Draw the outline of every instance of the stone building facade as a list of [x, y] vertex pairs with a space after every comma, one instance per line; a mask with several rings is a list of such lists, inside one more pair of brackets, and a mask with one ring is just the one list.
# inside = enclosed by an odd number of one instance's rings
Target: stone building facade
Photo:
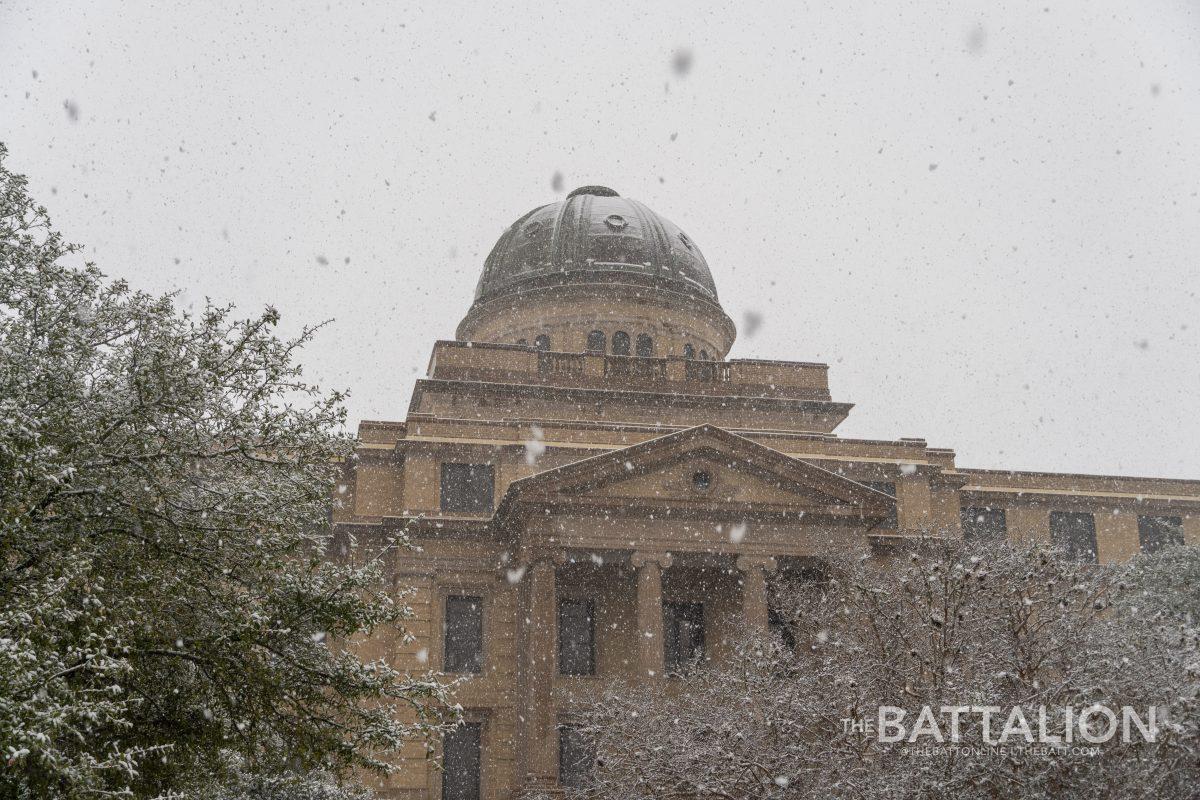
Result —
[[414, 744], [399, 772], [380, 785], [381, 795], [396, 798], [510, 798], [527, 789], [554, 790], [579, 778], [579, 750], [570, 726], [572, 710], [613, 680], [676, 682], [692, 658], [722, 659], [731, 633], [772, 623], [766, 584], [775, 571], [809, 574], [829, 552], [855, 544], [884, 555], [916, 536], [1045, 539], [1084, 559], [1109, 562], [1179, 541], [1200, 543], [1200, 481], [982, 470], [956, 466], [954, 453], [912, 437], [879, 441], [842, 438], [834, 432], [852, 408], [830, 397], [825, 364], [725, 358], [736, 336], [702, 254], [685, 232], [641, 204], [603, 187], [584, 187], [515, 221], [488, 256], [475, 298], [453, 341], [435, 342], [426, 378], [417, 381], [405, 421], [361, 423], [358, 457], [348, 465], [335, 521], [340, 533], [368, 538], [403, 529], [419, 547], [391, 564], [398, 589], [414, 587], [410, 644], [379, 637], [363, 646], [406, 670], [438, 669], [468, 677], [457, 694], [469, 723], [444, 742], [444, 772]]

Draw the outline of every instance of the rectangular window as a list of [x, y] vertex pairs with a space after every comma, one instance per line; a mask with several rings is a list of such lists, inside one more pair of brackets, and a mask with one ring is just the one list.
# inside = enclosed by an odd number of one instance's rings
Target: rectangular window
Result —
[[482, 671], [483, 663], [483, 598], [470, 596], [451, 596], [446, 598], [446, 609], [444, 627], [444, 671], [454, 673], [478, 673]]
[[1094, 563], [1098, 561], [1098, 553], [1094, 519], [1091, 513], [1053, 511], [1050, 515], [1051, 540], [1053, 545], [1064, 550], [1068, 557], [1078, 561]]
[[440, 500], [441, 511], [473, 513], [490, 513], [493, 509], [494, 483], [494, 467], [489, 464], [443, 463], [441, 467]]
[[[864, 485], [888, 495], [895, 499], [896, 496], [896, 487], [894, 482], [886, 481], [859, 481]], [[897, 511], [894, 508], [891, 513], [880, 523], [879, 528], [895, 529], [898, 525]]]
[[961, 520], [964, 540], [968, 542], [980, 542], [993, 543], [1005, 541], [1007, 537], [1006, 516], [1004, 510], [985, 507], [968, 507], [961, 510]]
[[562, 675], [591, 675], [595, 673], [594, 628], [594, 606], [592, 600], [563, 599], [559, 601], [558, 612], [559, 669]]
[[1138, 516], [1138, 532], [1141, 551], [1145, 553], [1154, 553], [1166, 547], [1183, 544], [1182, 518], [1177, 516]]
[[559, 784], [565, 788], [587, 788], [591, 782], [593, 764], [595, 763], [595, 749], [587, 736], [579, 729], [569, 726], [559, 726]]
[[704, 655], [704, 632], [703, 603], [664, 603], [664, 655], [665, 667], [668, 671], [686, 672], [689, 666], [702, 659]]
[[442, 800], [478, 800], [481, 796], [481, 724], [467, 722], [444, 734], [443, 746]]

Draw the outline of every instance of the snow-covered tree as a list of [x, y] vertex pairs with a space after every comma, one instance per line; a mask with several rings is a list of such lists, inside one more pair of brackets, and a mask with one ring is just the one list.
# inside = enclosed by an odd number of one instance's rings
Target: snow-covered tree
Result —
[[339, 542], [347, 557], [331, 558], [329, 512], [341, 460], [352, 453], [352, 441], [343, 432], [343, 397], [305, 384], [295, 356], [315, 330], [287, 339], [275, 335], [278, 315], [272, 308], [252, 319], [237, 319], [230, 308], [208, 305], [194, 316], [177, 309], [171, 296], [153, 297], [105, 277], [52, 229], [46, 211], [27, 195], [25, 179], [8, 171], [0, 146], [0, 760], [0, 795], [7, 797], [151, 796], [182, 789], [211, 774], [225, 751], [239, 753], [252, 768], [385, 768], [386, 757], [404, 738], [423, 735], [450, 714], [443, 685], [432, 676], [406, 677], [383, 662], [364, 663], [344, 645], [354, 636], [403, 622], [408, 608], [380, 579], [380, 554], [407, 544], [404, 539]]
[[[972, 549], [957, 543], [931, 543], [928, 547], [885, 563], [865, 555], [830, 561], [824, 579], [777, 583], [773, 598], [783, 623], [770, 635], [751, 636], [736, 643], [734, 656], [660, 688], [615, 686], [580, 721], [596, 746], [594, 785], [573, 795], [592, 798], [1021, 798], [1028, 800], [1086, 796], [1192, 798], [1200, 781], [1197, 697], [1200, 657], [1194, 618], [1177, 610], [1186, 600], [1195, 605], [1196, 585], [1162, 576], [1195, 573], [1200, 556], [1195, 548], [1183, 548], [1128, 566], [1103, 567], [1076, 563], [1041, 545]], [[1036, 726], [1038, 707], [1081, 709], [1096, 704], [1137, 707], [1144, 717], [1150, 704], [1167, 710], [1156, 742], [1104, 743], [1098, 753], [987, 747], [979, 715], [962, 717], [960, 748], [982, 748], [977, 754], [949, 747], [925, 752], [906, 742], [888, 743], [847, 723], [877, 722], [879, 706], [904, 708], [910, 732], [924, 707], [975, 706], [1021, 707]], [[993, 721], [992, 739], [1001, 732], [1007, 715]], [[949, 726], [944, 716], [938, 721], [949, 746]], [[917, 744], [938, 744], [927, 736]]]
[[259, 773], [247, 772], [242, 764], [235, 760], [224, 781], [210, 790], [200, 794], [207, 800], [372, 800], [376, 796], [369, 790], [352, 782], [339, 782], [329, 773], [317, 770], [301, 773], [289, 772]]

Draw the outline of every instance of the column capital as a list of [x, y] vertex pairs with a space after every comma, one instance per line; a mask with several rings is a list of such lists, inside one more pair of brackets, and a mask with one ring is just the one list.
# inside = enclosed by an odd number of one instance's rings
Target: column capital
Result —
[[521, 565], [530, 566], [540, 562], [547, 562], [557, 566], [562, 566], [568, 563], [566, 548], [540, 545], [530, 546], [522, 545], [510, 554], [508, 562], [501, 565], [505, 569]]
[[736, 560], [737, 569], [742, 572], [750, 572], [757, 569], [760, 569], [768, 573], [774, 572], [778, 566], [776, 558], [769, 556], [739, 555]]
[[630, 564], [636, 568], [640, 568], [650, 563], [657, 563], [661, 568], [665, 569], [671, 567], [673, 560], [673, 556], [669, 553], [637, 551], [630, 556]]

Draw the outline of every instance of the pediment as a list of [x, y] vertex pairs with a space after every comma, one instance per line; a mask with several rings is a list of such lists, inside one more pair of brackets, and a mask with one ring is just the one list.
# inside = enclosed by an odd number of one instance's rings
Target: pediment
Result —
[[808, 462], [790, 457], [752, 441], [717, 428], [703, 425], [562, 467], [513, 483], [501, 507], [521, 501], [547, 506], [609, 508], [627, 513], [639, 509], [652, 511], [668, 509], [673, 513], [733, 513], [815, 514], [877, 518], [888, 515], [894, 508], [893, 498]]
[[644, 459], [623, 474], [608, 475], [598, 481], [561, 488], [557, 493], [562, 498], [574, 497], [609, 498], [616, 500], [666, 502], [715, 506], [725, 505], [809, 508], [852, 504], [845, 500], [767, 468], [762, 467], [747, 459], [710, 447], [700, 447], [660, 460]]

